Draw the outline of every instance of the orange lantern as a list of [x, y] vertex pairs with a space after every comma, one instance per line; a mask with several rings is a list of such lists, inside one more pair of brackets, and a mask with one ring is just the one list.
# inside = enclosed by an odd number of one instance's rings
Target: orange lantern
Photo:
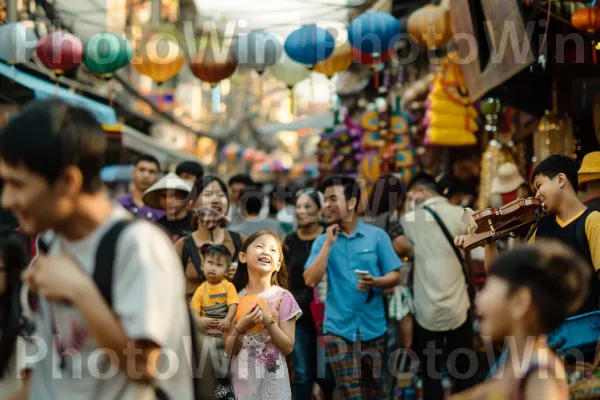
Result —
[[[575, 28], [592, 33], [598, 31], [600, 28], [600, 8], [596, 7], [587, 7], [578, 10], [572, 14], [571, 22]], [[596, 43], [597, 42], [593, 41], [592, 55], [594, 64], [598, 63], [597, 62], [597, 58]]]
[[133, 63], [137, 71], [141, 74], [150, 77], [155, 83], [159, 85], [172, 78], [177, 75], [183, 66], [185, 61], [183, 53], [180, 47], [175, 41], [158, 37], [154, 37], [143, 45], [139, 52], [137, 53]]
[[318, 63], [314, 66], [313, 71], [324, 74], [327, 78], [331, 79], [336, 73], [341, 72], [349, 68], [353, 61], [352, 49], [349, 43], [345, 42], [344, 44], [334, 49], [334, 51], [330, 57]]
[[193, 74], [202, 81], [207, 82], [213, 87], [214, 87], [221, 81], [230, 77], [234, 73], [237, 68], [237, 62], [234, 56], [230, 53], [223, 57], [216, 57], [211, 49], [207, 49], [203, 54], [199, 54], [190, 62], [190, 68]]
[[[240, 299], [236, 313], [235, 319], [237, 323], [257, 304], [263, 308], [269, 309], [268, 305], [265, 300], [261, 297], [256, 295], [251, 295], [247, 294]], [[255, 333], [259, 333], [262, 329], [262, 324], [257, 324], [248, 330], [248, 332]]]
[[429, 49], [438, 49], [448, 44], [452, 36], [450, 9], [443, 5], [439, 6], [427, 5], [411, 14], [407, 23], [407, 30], [410, 35], [415, 38], [418, 44], [425, 46]]

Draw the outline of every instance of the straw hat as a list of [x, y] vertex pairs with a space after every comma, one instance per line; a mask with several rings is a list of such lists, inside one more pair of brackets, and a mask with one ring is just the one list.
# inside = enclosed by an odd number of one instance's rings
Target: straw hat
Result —
[[578, 172], [578, 180], [580, 184], [596, 180], [600, 180], [600, 150], [595, 152], [591, 152], [584, 156], [581, 166]]
[[511, 163], [506, 163], [501, 165], [498, 171], [497, 177], [493, 179], [492, 184], [491, 190], [492, 194], [501, 194], [510, 193], [516, 191], [519, 187], [525, 183], [525, 179], [520, 175], [518, 168], [515, 164]]
[[145, 191], [142, 201], [151, 208], [162, 209], [159, 200], [159, 190], [174, 190], [182, 192], [187, 196], [192, 192], [192, 185], [188, 182], [183, 180], [173, 173], [169, 173]]

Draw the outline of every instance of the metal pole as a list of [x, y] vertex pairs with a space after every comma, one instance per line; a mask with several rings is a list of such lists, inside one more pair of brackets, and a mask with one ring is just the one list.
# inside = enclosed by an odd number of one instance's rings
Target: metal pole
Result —
[[17, 22], [17, 4], [18, 0], [7, 0], [7, 18], [8, 22]]
[[151, 7], [151, 24], [155, 26], [160, 24], [161, 10], [161, 0], [152, 0]]

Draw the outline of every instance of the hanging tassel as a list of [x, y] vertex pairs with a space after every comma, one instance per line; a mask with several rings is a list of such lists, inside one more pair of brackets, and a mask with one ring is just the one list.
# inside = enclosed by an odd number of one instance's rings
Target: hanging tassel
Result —
[[106, 76], [105, 79], [107, 83], [108, 89], [108, 96], [109, 106], [112, 107], [113, 107], [113, 86], [111, 76]]
[[379, 87], [379, 72], [376, 66], [373, 67], [374, 73], [374, 80], [375, 88], [378, 89]]
[[158, 87], [158, 91], [157, 89], [158, 95], [157, 107], [160, 112], [164, 111], [163, 110], [163, 92], [162, 81], [161, 83], [157, 83]]
[[311, 72], [310, 76], [310, 80], [311, 94], [311, 101], [315, 102], [314, 101], [314, 96], [315, 98], [314, 89], [313, 75]]
[[220, 85], [219, 83], [215, 84], [211, 84], [212, 88], [212, 111], [215, 113], [219, 113], [220, 111], [221, 96]]
[[290, 92], [290, 111], [292, 115], [295, 115], [295, 98], [294, 89], [292, 86], [288, 86], [288, 88]]
[[592, 41], [592, 56], [593, 62], [596, 66], [598, 60], [597, 59], [597, 53], [596, 42], [594, 41]]

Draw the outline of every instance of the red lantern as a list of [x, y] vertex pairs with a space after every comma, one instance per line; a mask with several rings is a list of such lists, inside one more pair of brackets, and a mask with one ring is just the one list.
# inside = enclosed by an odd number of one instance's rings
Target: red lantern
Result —
[[83, 46], [81, 41], [73, 35], [62, 31], [57, 31], [41, 39], [38, 44], [37, 49], [37, 53], [38, 57], [43, 64], [50, 69], [57, 75], [61, 75], [80, 65], [83, 57]]
[[190, 68], [193, 74], [202, 81], [210, 83], [213, 87], [221, 81], [230, 77], [235, 71], [237, 67], [237, 62], [234, 56], [230, 53], [222, 57], [216, 57], [213, 51], [207, 49], [203, 54], [199, 54], [190, 62]]

